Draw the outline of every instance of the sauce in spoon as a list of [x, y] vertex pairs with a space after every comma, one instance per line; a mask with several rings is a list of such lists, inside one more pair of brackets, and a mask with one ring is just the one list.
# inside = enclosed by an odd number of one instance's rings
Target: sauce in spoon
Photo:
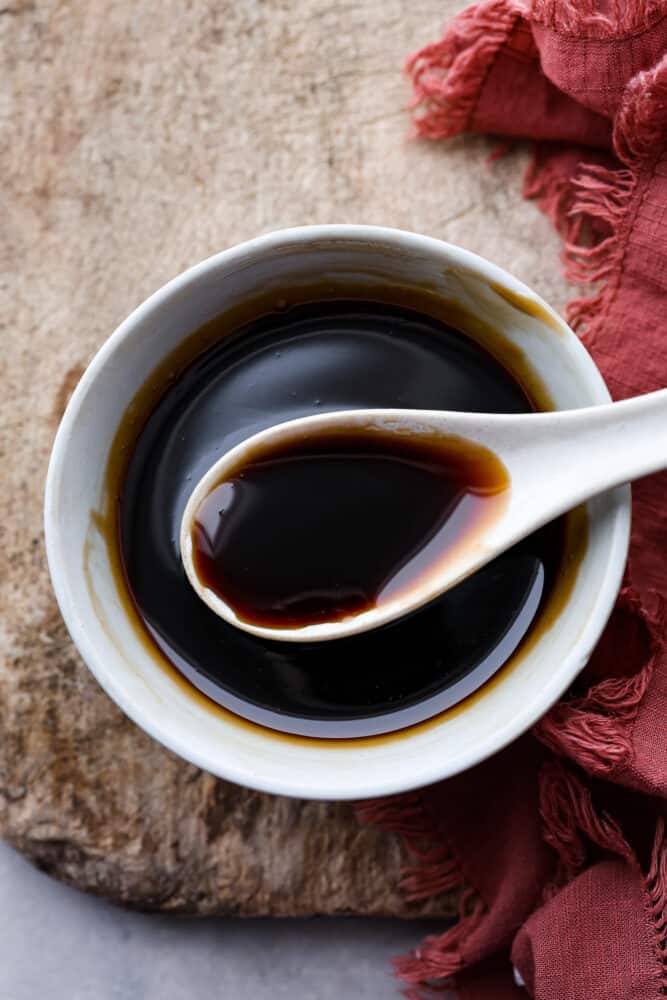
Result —
[[459, 438], [423, 438], [392, 434], [371, 427], [316, 431], [300, 439], [267, 445], [254, 451], [212, 488], [197, 510], [192, 529], [193, 561], [198, 580], [228, 605], [240, 620], [262, 627], [291, 628], [341, 620], [379, 606], [428, 581], [446, 559], [476, 537], [504, 508], [510, 482], [504, 465], [490, 450]]

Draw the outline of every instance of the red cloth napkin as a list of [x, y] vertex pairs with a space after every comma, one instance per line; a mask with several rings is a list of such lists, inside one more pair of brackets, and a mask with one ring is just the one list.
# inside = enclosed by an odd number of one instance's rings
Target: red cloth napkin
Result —
[[[433, 986], [451, 986], [462, 1000], [506, 1000], [530, 996], [543, 1000], [655, 1000], [667, 996], [667, 837], [663, 820], [667, 802], [667, 658], [662, 594], [667, 594], [667, 476], [662, 474], [641, 480], [634, 488], [634, 530], [626, 583], [603, 638], [579, 682], [527, 735], [491, 760], [441, 785], [360, 806], [361, 818], [402, 834], [415, 861], [404, 877], [404, 888], [415, 900], [454, 888], [462, 890], [459, 923], [395, 963], [411, 997], [433, 996]], [[563, 236], [566, 272], [576, 282], [594, 282], [590, 295], [571, 302], [568, 315], [600, 367], [615, 399], [667, 386], [667, 353], [664, 349], [667, 302], [667, 0], [482, 0], [455, 18], [442, 38], [408, 60], [415, 87], [417, 132], [435, 139], [472, 131], [538, 140], [523, 192], [538, 201]]]

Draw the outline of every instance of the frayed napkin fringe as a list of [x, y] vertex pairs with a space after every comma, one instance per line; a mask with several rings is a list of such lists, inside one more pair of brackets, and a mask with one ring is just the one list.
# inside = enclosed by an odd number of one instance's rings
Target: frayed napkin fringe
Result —
[[406, 62], [406, 69], [413, 81], [413, 99], [412, 106], [415, 110], [415, 130], [417, 135], [432, 138], [454, 137], [466, 131], [473, 116], [480, 92], [495, 56], [510, 36], [522, 13], [521, 4], [506, 0], [486, 0], [463, 11], [447, 28], [441, 40], [423, 48], [409, 57]]
[[467, 884], [458, 862], [424, 805], [421, 791], [358, 803], [356, 807], [357, 816], [361, 822], [400, 836], [413, 862], [403, 868], [401, 887], [411, 901], [454, 891], [459, 893], [457, 923], [442, 934], [429, 936], [412, 953], [392, 960], [396, 974], [408, 987], [404, 994], [410, 1000], [419, 1000], [422, 994], [419, 988], [430, 982], [442, 983], [463, 969], [465, 964], [461, 951], [462, 944], [483, 919], [486, 907], [474, 888]]

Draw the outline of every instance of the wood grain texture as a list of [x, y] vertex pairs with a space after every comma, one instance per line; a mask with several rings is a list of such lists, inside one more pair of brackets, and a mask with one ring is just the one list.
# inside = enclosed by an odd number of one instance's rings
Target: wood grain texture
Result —
[[51, 595], [44, 558], [41, 516], [43, 481], [55, 427], [82, 369], [118, 322], [149, 293], [185, 267], [235, 242], [275, 228], [304, 223], [349, 221], [395, 225], [439, 236], [484, 253], [527, 280], [558, 306], [567, 294], [556, 268], [557, 240], [537, 210], [519, 199], [526, 150], [515, 150], [490, 169], [481, 165], [490, 143], [475, 137], [438, 146], [407, 141], [409, 92], [401, 71], [404, 54], [435, 36], [443, 22], [464, 4], [451, 0], [360, 0], [356, 2], [261, 0], [136, 0], [10, 0], [0, 9], [1, 115], [0, 278], [3, 295], [0, 412], [2, 480], [0, 531], [0, 832], [42, 868], [78, 886], [135, 906], [204, 914], [442, 914], [452, 911], [448, 898], [417, 906], [404, 903], [397, 886], [402, 851], [395, 839], [358, 827], [348, 806], [274, 798], [227, 784], [182, 762], [143, 734], [104, 695], [74, 652]]

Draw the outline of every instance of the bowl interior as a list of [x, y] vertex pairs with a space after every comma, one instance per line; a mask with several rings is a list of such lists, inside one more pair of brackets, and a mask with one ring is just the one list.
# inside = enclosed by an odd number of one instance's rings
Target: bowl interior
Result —
[[404, 733], [364, 740], [322, 741], [288, 737], [243, 722], [213, 706], [175, 678], [130, 621], [94, 513], [104, 501], [105, 468], [116, 429], [132, 398], [161, 361], [206, 321], [262, 291], [320, 280], [357, 283], [366, 288], [389, 282], [425, 287], [493, 328], [542, 382], [557, 409], [607, 402], [609, 393], [592, 361], [572, 332], [534, 293], [500, 269], [467, 252], [427, 238], [391, 230], [339, 226], [286, 231], [255, 240], [203, 262], [157, 292], [125, 321], [98, 353], [73, 396], [58, 433], [49, 470], [46, 500], [47, 551], [55, 589], [66, 623], [82, 655], [105, 689], [138, 724], [186, 759], [215, 774], [263, 790], [306, 797], [353, 798], [383, 794], [422, 785], [463, 770], [504, 746], [541, 716], [584, 666], [612, 607], [624, 568], [629, 526], [629, 491], [622, 487], [588, 503], [589, 531], [587, 548], [571, 592], [555, 620], [503, 676], [454, 711]]

